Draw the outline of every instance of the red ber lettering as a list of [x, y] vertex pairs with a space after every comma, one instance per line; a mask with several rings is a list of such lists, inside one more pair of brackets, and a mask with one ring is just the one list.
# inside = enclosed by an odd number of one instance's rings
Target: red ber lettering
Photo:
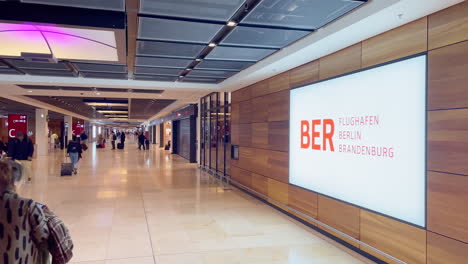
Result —
[[[333, 119], [324, 119], [322, 120], [318, 119], [313, 121], [301, 120], [301, 148], [306, 149], [310, 148], [314, 150], [318, 150], [327, 151], [327, 149], [332, 152], [334, 152], [333, 138], [335, 130], [335, 125]], [[320, 140], [321, 139], [322, 144], [319, 144]], [[329, 146], [329, 149], [326, 147]]]

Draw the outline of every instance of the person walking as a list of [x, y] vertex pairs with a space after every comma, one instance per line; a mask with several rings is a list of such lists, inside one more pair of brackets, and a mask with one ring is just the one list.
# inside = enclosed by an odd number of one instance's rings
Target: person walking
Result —
[[32, 141], [25, 135], [21, 131], [16, 133], [16, 138], [11, 140], [8, 147], [8, 156], [13, 160], [15, 160], [23, 166], [24, 175], [30, 182], [32, 178], [31, 167], [31, 163], [34, 151], [34, 147]]
[[50, 258], [52, 254], [52, 263], [56, 263], [60, 264], [69, 262], [73, 256], [73, 243], [68, 230], [64, 223], [44, 205], [38, 203], [33, 200], [22, 197], [16, 193], [15, 183], [20, 181], [23, 175], [22, 166], [14, 161], [0, 161], [0, 204], [6, 206], [0, 206], [0, 258], [4, 264], [31, 263], [32, 264], [41, 263], [51, 263]]
[[112, 146], [112, 150], [115, 150], [116, 146], [116, 143], [117, 137], [114, 131], [113, 133], [112, 131], [111, 140], [112, 138], [111, 142]]
[[120, 139], [121, 140], [122, 148], [123, 149], [124, 149], [126, 136], [124, 131], [123, 133], [122, 131]]
[[67, 147], [67, 152], [72, 164], [73, 164], [73, 172], [75, 175], [77, 174], [78, 162], [81, 157], [82, 151], [82, 147], [76, 136], [73, 136], [73, 140], [70, 141]]
[[49, 231], [44, 213], [40, 205], [33, 200], [20, 197], [15, 191], [15, 181], [21, 180], [21, 166], [11, 161], [0, 161], [0, 204], [5, 206], [0, 206], [0, 251], [2, 263], [8, 264], [19, 263], [42, 263], [42, 249], [47, 248], [47, 240], [49, 236]]
[[145, 150], [145, 139], [146, 139], [143, 133], [140, 133], [138, 137], [138, 148], [140, 151], [142, 146], [143, 146], [143, 150]]

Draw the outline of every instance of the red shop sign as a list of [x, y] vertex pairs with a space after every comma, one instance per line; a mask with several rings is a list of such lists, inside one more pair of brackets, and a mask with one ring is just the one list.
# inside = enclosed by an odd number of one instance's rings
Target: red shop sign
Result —
[[27, 115], [9, 114], [8, 117], [8, 132], [9, 138], [15, 138], [17, 133], [17, 132], [21, 132], [25, 135], [27, 135]]
[[72, 126], [72, 133], [75, 135], [81, 135], [81, 133], [85, 130], [85, 126], [79, 122], [75, 123], [73, 123]]

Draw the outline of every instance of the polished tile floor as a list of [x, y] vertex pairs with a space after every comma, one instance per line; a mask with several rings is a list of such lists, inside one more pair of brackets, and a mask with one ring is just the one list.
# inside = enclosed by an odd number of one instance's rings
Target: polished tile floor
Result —
[[160, 149], [139, 152], [134, 144], [126, 144], [126, 150], [95, 149], [91, 148], [85, 153], [77, 177], [59, 177], [59, 167], [64, 158], [63, 152], [55, 152], [46, 157], [38, 157], [33, 164], [35, 175], [32, 183], [18, 186], [21, 194], [46, 204], [62, 218], [69, 227], [75, 244], [73, 263], [92, 264], [210, 264], [214, 263], [237, 264], [302, 264], [306, 263], [323, 264], [349, 264], [372, 263], [253, 198], [237, 190], [224, 190], [215, 179], [202, 172], [182, 158]]

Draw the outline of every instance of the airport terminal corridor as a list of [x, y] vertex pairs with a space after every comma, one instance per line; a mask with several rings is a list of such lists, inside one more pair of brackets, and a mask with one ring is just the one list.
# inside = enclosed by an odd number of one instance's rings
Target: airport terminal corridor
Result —
[[66, 155], [60, 150], [38, 158], [33, 163], [34, 176], [32, 182], [17, 187], [20, 194], [48, 205], [69, 227], [75, 246], [73, 263], [92, 264], [118, 264], [122, 263], [141, 264], [208, 264], [215, 263], [232, 264], [236, 263], [251, 264], [303, 264], [307, 263], [322, 264], [350, 264], [373, 263], [339, 245], [263, 203], [236, 189], [226, 190], [213, 178], [186, 160], [165, 150], [153, 146], [149, 151], [138, 150], [135, 143], [129, 142], [124, 150], [98, 149], [91, 147], [83, 155], [77, 175], [66, 177], [59, 177], [60, 165]]

